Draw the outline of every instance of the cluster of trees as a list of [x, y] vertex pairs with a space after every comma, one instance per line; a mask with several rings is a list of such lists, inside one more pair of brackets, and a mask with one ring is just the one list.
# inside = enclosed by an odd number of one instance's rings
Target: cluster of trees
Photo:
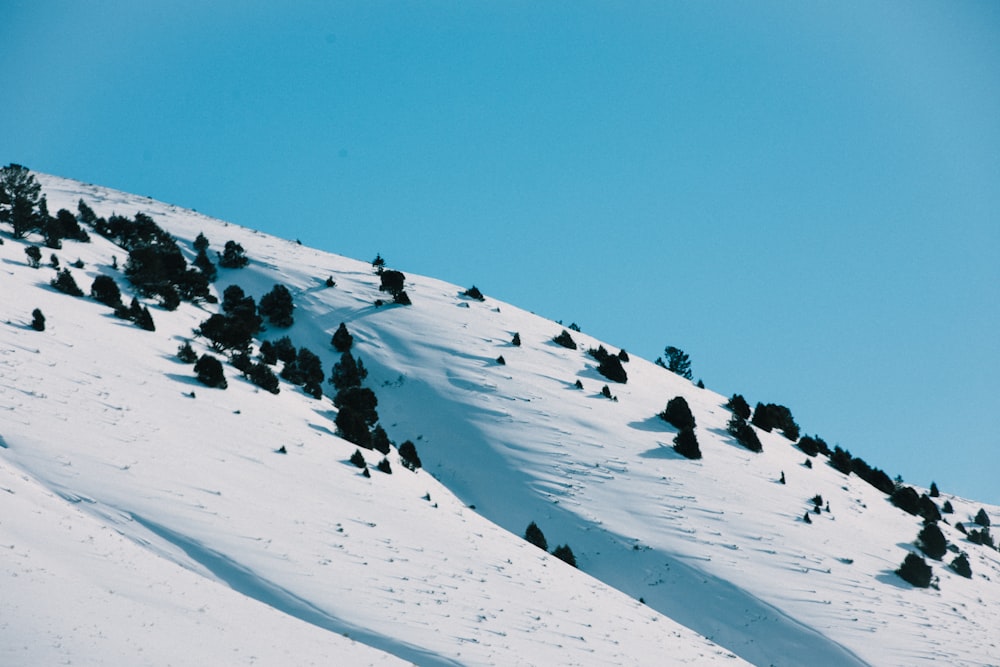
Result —
[[742, 445], [751, 451], [762, 452], [762, 445], [755, 431], [747, 421], [751, 415], [749, 405], [741, 394], [734, 394], [725, 405], [733, 413], [727, 425], [727, 432]]
[[34, 231], [43, 234], [45, 246], [56, 249], [61, 248], [63, 238], [84, 242], [89, 241], [89, 236], [72, 213], [62, 208], [54, 217], [49, 212], [46, 198], [41, 192], [41, 187], [30, 170], [19, 164], [12, 163], [0, 169], [0, 222], [11, 224], [13, 237], [17, 239], [23, 238]]
[[[524, 539], [535, 546], [545, 551], [548, 551], [548, 543], [542, 531], [533, 520], [528, 526], [524, 535]], [[574, 567], [577, 567], [575, 556], [571, 548], [567, 544], [558, 546], [552, 551], [552, 555]]]
[[675, 373], [686, 379], [691, 380], [693, 376], [691, 370], [691, 364], [689, 356], [682, 350], [674, 346], [667, 346], [664, 351], [665, 360], [661, 357], [657, 357], [654, 363]]
[[786, 438], [794, 442], [799, 439], [799, 427], [795, 422], [789, 409], [783, 405], [771, 404], [763, 404], [758, 402], [754, 410], [752, 424], [769, 433], [775, 428], [781, 430]]

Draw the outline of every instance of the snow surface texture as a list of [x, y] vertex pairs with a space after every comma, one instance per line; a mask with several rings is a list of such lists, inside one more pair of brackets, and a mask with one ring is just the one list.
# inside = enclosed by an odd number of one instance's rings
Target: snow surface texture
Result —
[[[278, 396], [260, 390], [227, 365], [228, 390], [204, 388], [174, 353], [185, 339], [200, 353], [208, 349], [191, 331], [217, 307], [182, 304], [174, 313], [151, 306], [156, 332], [144, 332], [90, 298], [71, 298], [49, 287], [53, 251], [85, 292], [97, 274], [112, 275], [131, 299], [120, 271], [128, 254], [92, 233], [92, 243], [43, 250], [43, 267], [25, 264], [24, 243], [6, 237], [0, 255], [0, 664], [742, 664], [754, 665], [987, 665], [1000, 663], [1000, 553], [971, 543], [956, 528], [983, 505], [945, 494], [956, 512], [940, 525], [952, 547], [967, 552], [973, 579], [931, 560], [939, 589], [914, 589], [895, 574], [922, 525], [858, 478], [808, 458], [779, 433], [759, 433], [764, 451], [755, 455], [738, 445], [726, 432], [726, 399], [635, 356], [626, 365], [628, 384], [611, 384], [584, 350], [603, 343], [573, 332], [579, 350], [555, 344], [560, 325], [489, 298], [482, 302], [461, 295], [465, 288], [407, 274], [408, 306], [374, 306], [386, 298], [370, 266], [148, 199], [39, 174], [52, 213], [84, 199], [99, 215], [149, 213], [193, 258], [191, 243], [200, 231], [212, 242], [212, 252], [234, 239], [246, 249], [250, 265], [220, 272], [215, 290], [237, 283], [257, 300], [279, 282], [295, 296], [295, 325], [262, 333], [263, 340], [287, 335], [322, 358], [326, 373], [340, 356], [330, 346], [332, 332], [345, 321], [393, 442], [415, 441], [425, 470], [410, 472], [393, 450], [393, 475], [375, 471], [378, 452], [365, 452], [372, 478], [347, 460], [357, 448], [335, 436], [335, 407], [283, 382]], [[697, 421], [702, 460], [692, 462], [670, 448], [676, 430], [655, 416], [673, 396], [685, 396]], [[570, 544], [579, 571], [519, 538], [535, 520], [551, 545]], [[801, 521], [816, 493], [831, 509]], [[48, 318], [45, 332], [29, 328], [33, 308]]]

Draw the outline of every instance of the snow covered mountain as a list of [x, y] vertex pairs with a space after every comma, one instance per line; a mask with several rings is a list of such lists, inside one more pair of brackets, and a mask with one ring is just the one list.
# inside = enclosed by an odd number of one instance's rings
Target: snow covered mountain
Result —
[[[318, 401], [284, 380], [277, 395], [263, 390], [226, 363], [227, 390], [206, 387], [176, 354], [183, 343], [226, 360], [193, 332], [220, 306], [185, 302], [171, 312], [146, 299], [156, 331], [144, 331], [92, 298], [69, 296], [53, 288], [52, 254], [86, 293], [97, 275], [111, 276], [130, 300], [125, 250], [92, 231], [90, 243], [67, 240], [32, 269], [24, 252], [42, 237], [5, 238], [0, 248], [0, 484], [1, 664], [203, 665], [286, 664], [554, 665], [559, 664], [1000, 665], [1000, 552], [967, 538], [979, 509], [997, 521], [1000, 509], [942, 493], [934, 505], [954, 510], [937, 523], [950, 548], [940, 561], [928, 557], [936, 585], [917, 589], [896, 574], [924, 525], [858, 476], [837, 471], [824, 455], [810, 457], [780, 432], [755, 429], [764, 451], [753, 453], [730, 436], [728, 399], [634, 355], [625, 364], [627, 384], [606, 380], [588, 348], [619, 348], [574, 330], [575, 350], [552, 342], [563, 326], [501, 302], [465, 296], [466, 288], [407, 273], [408, 306], [389, 303], [371, 263], [337, 256], [135, 195], [36, 173], [52, 212], [86, 202], [99, 216], [147, 214], [176, 239], [190, 263], [199, 233], [219, 252], [230, 239], [246, 249], [247, 267], [219, 270], [213, 293], [235, 283], [257, 300], [280, 283], [294, 298], [294, 325], [261, 332], [254, 345], [285, 336], [320, 356], [325, 373], [341, 358], [330, 337], [344, 322], [378, 401], [380, 422], [394, 443], [415, 442], [424, 468], [408, 471], [394, 448], [386, 458], [392, 474], [379, 471], [382, 453], [357, 447], [338, 436], [332, 385]], [[678, 395], [690, 406], [703, 459], [687, 460], [671, 446], [678, 430], [657, 416]], [[534, 521], [550, 544], [571, 546], [578, 570], [520, 537]], [[969, 579], [948, 566], [964, 552], [973, 572]], [[36, 307], [46, 316], [44, 332], [30, 326]], [[357, 450], [366, 459], [368, 476], [349, 461]]]

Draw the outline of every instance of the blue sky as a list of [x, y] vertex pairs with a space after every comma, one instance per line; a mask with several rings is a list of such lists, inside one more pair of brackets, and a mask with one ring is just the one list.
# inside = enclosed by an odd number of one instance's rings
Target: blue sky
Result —
[[87, 3], [7, 0], [0, 32], [0, 161], [134, 192], [363, 260], [381, 253], [394, 268], [443, 278], [562, 321], [651, 359], [673, 344], [692, 355], [694, 376], [721, 393], [790, 406], [800, 426], [909, 481], [1000, 504], [1000, 265], [1000, 7], [995, 2], [421, 2], [298, 2], [290, 8], [262, 2]]

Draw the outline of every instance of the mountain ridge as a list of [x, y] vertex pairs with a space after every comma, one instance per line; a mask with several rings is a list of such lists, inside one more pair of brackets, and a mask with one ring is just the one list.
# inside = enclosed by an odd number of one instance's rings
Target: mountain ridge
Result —
[[[574, 330], [579, 349], [573, 352], [550, 342], [561, 326], [488, 297], [482, 302], [461, 296], [462, 288], [430, 278], [408, 275], [406, 288], [413, 306], [373, 305], [382, 295], [370, 264], [342, 258], [151, 200], [38, 174], [53, 211], [85, 199], [100, 214], [146, 212], [175, 237], [191, 258], [190, 243], [204, 231], [216, 247], [231, 237], [243, 244], [251, 261], [246, 269], [222, 270], [215, 289], [234, 282], [258, 297], [279, 282], [294, 293], [296, 323], [287, 332], [296, 344], [319, 352], [327, 369], [335, 358], [328, 338], [341, 321], [350, 328], [391, 439], [416, 441], [427, 472], [412, 473], [394, 464], [394, 475], [363, 478], [346, 462], [353, 448], [335, 437], [335, 409], [326, 398], [316, 402], [284, 382], [278, 397], [256, 391], [227, 366], [228, 391], [205, 388], [170, 354], [213, 309], [184, 303], [175, 314], [153, 309], [157, 332], [140, 332], [87, 299], [71, 302], [37, 281], [51, 270], [22, 267], [10, 241], [2, 247], [7, 275], [44, 290], [50, 349], [7, 355], [19, 383], [4, 387], [5, 414], [26, 416], [26, 422], [4, 431], [4, 458], [68, 498], [92, 498], [114, 529], [154, 544], [157, 537], [128, 517], [141, 516], [144, 524], [204, 545], [251, 571], [277, 576], [274, 585], [323, 608], [331, 606], [329, 587], [308, 595], [300, 577], [317, 578], [300, 549], [319, 550], [312, 537], [288, 533], [275, 516], [262, 529], [227, 497], [240, 487], [230, 480], [224, 495], [209, 488], [177, 488], [177, 478], [146, 473], [146, 484], [107, 481], [107, 468], [128, 475], [155, 462], [176, 473], [226, 476], [234, 466], [254, 481], [254, 488], [274, 487], [291, 502], [293, 489], [325, 489], [310, 466], [295, 465], [296, 475], [283, 474], [268, 457], [285, 445], [284, 463], [302, 458], [370, 499], [386, 480], [408, 487], [411, 496], [394, 500], [397, 513], [446, 509], [490, 539], [489, 554], [509, 552], [510, 536], [536, 520], [554, 544], [570, 544], [582, 571], [644, 603], [609, 602], [628, 620], [646, 608], [652, 616], [630, 632], [619, 622], [616, 632], [639, 634], [616, 661], [647, 664], [667, 648], [650, 626], [674, 619], [726, 648], [721, 649], [671, 625], [693, 648], [669, 651], [679, 664], [725, 658], [730, 651], [754, 664], [912, 664], [933, 661], [988, 665], [998, 657], [988, 629], [997, 626], [997, 553], [965, 542], [949, 525], [948, 540], [970, 554], [974, 575], [969, 582], [936, 564], [941, 589], [915, 590], [892, 573], [909, 551], [920, 524], [855, 475], [843, 476], [817, 459], [811, 469], [803, 465], [807, 457], [780, 434], [759, 432], [765, 451], [754, 455], [728, 436], [726, 399], [635, 356], [627, 364], [628, 384], [608, 382], [584, 350], [606, 344]], [[454, 645], [417, 636], [413, 593], [385, 603], [399, 615], [390, 632], [380, 626], [375, 602], [360, 611], [339, 606], [335, 616], [369, 632], [367, 644], [419, 664], [487, 664], [522, 652], [527, 639], [511, 639], [512, 618], [494, 610], [497, 632], [508, 632], [507, 645], [486, 649], [483, 630]], [[46, 388], [44, 358], [83, 335], [94, 319], [114, 335], [119, 358], [138, 364], [152, 335], [159, 357], [138, 373], [118, 370], [120, 381], [103, 380], [108, 371], [61, 354], [57, 392]], [[170, 432], [180, 461], [200, 461], [198, 473], [156, 451], [131, 460], [127, 445], [100, 452], [56, 447], [82, 432], [139, 441], [141, 428]], [[690, 402], [704, 459], [688, 462], [669, 447], [676, 430], [655, 416], [677, 394]], [[100, 377], [116, 401], [90, 396], [87, 416], [66, 406], [64, 425], [43, 423], [44, 403], [60, 402], [65, 386], [84, 391]], [[246, 549], [246, 537], [211, 536], [225, 518], [240, 525], [232, 529], [272, 542], [280, 534], [297, 547], [286, 555], [301, 574], [288, 574], [267, 548]], [[58, 254], [67, 265], [76, 250], [88, 257], [82, 275], [110, 272], [112, 245], [93, 234], [94, 244], [68, 243]], [[597, 653], [566, 653], [564, 643], [550, 661], [535, 653], [527, 662], [597, 664]], [[221, 433], [240, 432], [252, 414], [252, 454], [219, 442]], [[165, 392], [188, 424], [168, 423], [149, 405]], [[7, 325], [4, 346], [29, 349], [39, 334]], [[834, 506], [808, 526], [801, 519], [819, 494]], [[980, 505], [945, 494], [956, 506], [955, 520], [967, 521]], [[205, 565], [178, 553], [176, 543], [159, 547], [177, 561], [205, 574]], [[547, 555], [529, 552], [549, 576], [567, 567]], [[528, 592], [500, 587], [510, 605]], [[585, 611], [566, 608], [559, 617], [568, 624]], [[58, 317], [69, 305], [84, 325]], [[592, 627], [578, 635], [592, 644], [601, 633]], [[325, 522], [322, 529], [332, 535], [346, 526]], [[371, 585], [386, 588], [384, 571]], [[526, 637], [544, 630], [529, 628], [515, 634]], [[618, 400], [601, 396], [606, 383]], [[28, 314], [5, 313], [8, 323]], [[928, 633], [927, 622], [948, 629]], [[275, 328], [261, 338], [285, 334]], [[521, 542], [516, 553], [535, 548]]]

